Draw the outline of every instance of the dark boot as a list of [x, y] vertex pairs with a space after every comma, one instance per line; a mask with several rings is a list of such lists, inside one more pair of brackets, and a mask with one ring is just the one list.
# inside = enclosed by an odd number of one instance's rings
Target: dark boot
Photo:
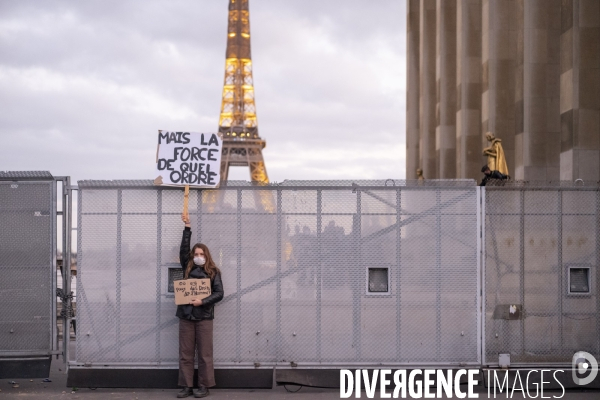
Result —
[[203, 386], [200, 386], [198, 390], [194, 393], [194, 397], [199, 398], [205, 397], [209, 395], [209, 391], [207, 387]]
[[193, 389], [190, 387], [185, 387], [177, 394], [177, 398], [185, 398], [193, 395]]

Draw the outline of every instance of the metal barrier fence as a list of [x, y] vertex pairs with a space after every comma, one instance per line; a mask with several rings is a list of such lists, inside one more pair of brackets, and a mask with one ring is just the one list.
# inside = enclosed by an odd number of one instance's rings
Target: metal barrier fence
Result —
[[[472, 181], [391, 181], [315, 182], [294, 181], [260, 187], [238, 182], [214, 191], [191, 191], [190, 204], [194, 241], [207, 243], [222, 272], [226, 294], [216, 308], [215, 333], [215, 359], [217, 367], [285, 367], [401, 365], [498, 365], [499, 354], [510, 354], [512, 364], [569, 364], [574, 352], [584, 350], [600, 357], [598, 274], [600, 251], [600, 195], [597, 186], [512, 184], [480, 190]], [[182, 189], [151, 186], [151, 181], [82, 181], [79, 185], [78, 287], [79, 331], [75, 367], [159, 366], [171, 369], [177, 365], [177, 322], [170, 282], [179, 275], [178, 252], [182, 229], [180, 218], [183, 196]]]
[[[216, 367], [284, 367], [404, 365], [497, 365], [500, 353], [510, 355], [512, 365], [567, 364], [575, 352], [584, 350], [600, 358], [600, 275], [600, 191], [597, 185], [511, 183], [482, 190], [469, 181], [437, 181], [415, 182], [389, 181], [294, 181], [258, 187], [240, 181], [212, 191], [192, 191], [190, 202], [194, 241], [207, 243], [222, 272], [227, 296], [216, 306], [215, 335]], [[80, 181], [78, 215], [78, 334], [74, 367], [117, 368], [124, 365], [175, 368], [177, 364], [177, 325], [171, 282], [181, 275], [177, 256], [182, 230], [180, 215], [183, 199], [182, 189], [153, 186], [150, 181]], [[63, 214], [63, 247], [69, 248], [70, 194], [69, 177], [53, 177], [48, 173], [0, 173], [0, 357], [38, 357], [59, 354], [55, 326], [57, 214]], [[56, 210], [57, 181], [63, 180], [63, 213]]]
[[49, 357], [56, 348], [55, 318], [56, 312], [55, 291], [56, 281], [56, 186], [54, 179], [49, 173], [38, 172], [24, 173], [11, 173], [1, 172], [0, 177], [0, 345], [0, 358], [11, 357]]
[[[396, 364], [481, 364], [480, 247], [480, 213], [479, 190], [472, 181], [409, 182], [391, 181], [315, 182], [293, 181], [271, 186], [253, 186], [239, 182], [214, 191], [191, 191], [189, 209], [192, 222], [193, 241], [207, 244], [222, 273], [226, 297], [215, 307], [215, 363], [217, 367], [296, 366], [300, 367]], [[75, 367], [159, 366], [168, 368], [177, 366], [178, 334], [171, 280], [179, 275], [178, 251], [183, 227], [180, 217], [184, 194], [180, 188], [154, 187], [151, 181], [79, 181], [78, 209], [78, 331]]]
[[510, 354], [512, 364], [568, 363], [576, 351], [584, 350], [598, 357], [600, 353], [600, 297], [598, 293], [598, 266], [600, 262], [600, 192], [598, 186], [556, 185], [530, 183], [526, 185], [514, 185], [486, 188], [484, 212], [485, 250], [485, 363], [496, 364], [500, 353]]

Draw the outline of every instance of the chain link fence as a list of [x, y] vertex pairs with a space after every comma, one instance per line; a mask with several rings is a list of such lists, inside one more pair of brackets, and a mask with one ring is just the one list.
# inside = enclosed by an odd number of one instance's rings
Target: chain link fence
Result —
[[497, 364], [499, 354], [509, 354], [511, 363], [570, 363], [573, 353], [583, 350], [600, 356], [600, 330], [598, 284], [598, 269], [600, 253], [600, 198], [598, 186], [579, 183], [524, 183], [520, 182], [485, 189], [485, 358], [487, 363]]
[[35, 356], [49, 356], [54, 348], [55, 336], [54, 330], [55, 306], [54, 300], [56, 245], [56, 200], [55, 183], [51, 174], [42, 172], [0, 172], [0, 342], [0, 357]]
[[[332, 366], [394, 364], [480, 364], [481, 334], [479, 304], [479, 192], [473, 181], [410, 182], [390, 179], [386, 181], [286, 181], [278, 185], [256, 186], [234, 181], [215, 191], [190, 191], [189, 206], [194, 242], [206, 243], [222, 272], [226, 296], [215, 308], [215, 366]], [[183, 227], [180, 217], [183, 201], [182, 189], [153, 186], [151, 181], [80, 181], [78, 208], [78, 334], [75, 366], [178, 365], [177, 323], [171, 281], [181, 276], [178, 253]]]
[[[257, 186], [235, 181], [217, 190], [190, 192], [190, 212], [194, 241], [207, 244], [223, 274], [225, 297], [215, 310], [215, 360], [218, 367], [397, 365], [497, 365], [499, 354], [510, 354], [512, 364], [568, 363], [576, 350], [600, 354], [600, 329], [597, 267], [600, 255], [600, 196], [597, 186], [585, 185], [511, 182], [481, 190], [468, 181], [387, 181], [286, 181], [277, 185]], [[183, 227], [180, 218], [183, 200], [182, 189], [153, 186], [150, 181], [83, 181], [79, 183], [78, 284], [79, 331], [75, 366], [159, 365], [172, 368], [177, 365], [177, 323], [171, 281], [180, 277], [178, 251]]]
[[[597, 185], [578, 183], [506, 182], [481, 191], [469, 181], [292, 181], [257, 187], [245, 182], [232, 182], [218, 190], [205, 191], [193, 190], [190, 195], [193, 240], [207, 244], [222, 272], [226, 294], [215, 310], [215, 359], [217, 367], [326, 366], [498, 364], [499, 354], [510, 354], [512, 364], [569, 363], [574, 352], [584, 350], [600, 357], [599, 281], [600, 245], [600, 192]], [[183, 200], [182, 189], [153, 186], [151, 181], [81, 181], [78, 189], [78, 333], [75, 365], [114, 367], [122, 365], [175, 367], [177, 363], [177, 328], [172, 281], [181, 277], [178, 254], [182, 230], [180, 216]], [[56, 337], [54, 299], [56, 244], [56, 183], [51, 176], [0, 174], [0, 296], [0, 356], [51, 354]]]

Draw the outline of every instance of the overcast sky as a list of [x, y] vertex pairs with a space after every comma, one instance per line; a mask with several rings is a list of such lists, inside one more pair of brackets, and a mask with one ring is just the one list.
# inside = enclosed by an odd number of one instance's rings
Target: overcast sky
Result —
[[[0, 7], [0, 170], [47, 170], [56, 175], [69, 175], [74, 179], [153, 179], [158, 129], [209, 132], [217, 131], [224, 74], [228, 0], [45, 1], [1, 0]], [[311, 179], [405, 178], [406, 5], [403, 0], [250, 0], [252, 52], [259, 133], [268, 142], [264, 154], [270, 180]], [[230, 171], [230, 179], [250, 179], [246, 168]]]

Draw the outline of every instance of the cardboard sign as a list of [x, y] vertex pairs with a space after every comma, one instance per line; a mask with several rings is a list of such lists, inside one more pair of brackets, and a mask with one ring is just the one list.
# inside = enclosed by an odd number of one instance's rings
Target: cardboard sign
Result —
[[190, 304], [191, 299], [203, 299], [207, 297], [211, 294], [211, 286], [210, 279], [186, 279], [184, 280], [178, 280], [174, 281], [174, 285], [175, 301], [176, 305]]
[[190, 186], [214, 188], [218, 187], [221, 179], [220, 175], [221, 157], [223, 144], [222, 133], [174, 132], [158, 130], [158, 144], [155, 169], [157, 178], [153, 181], [158, 185]]

